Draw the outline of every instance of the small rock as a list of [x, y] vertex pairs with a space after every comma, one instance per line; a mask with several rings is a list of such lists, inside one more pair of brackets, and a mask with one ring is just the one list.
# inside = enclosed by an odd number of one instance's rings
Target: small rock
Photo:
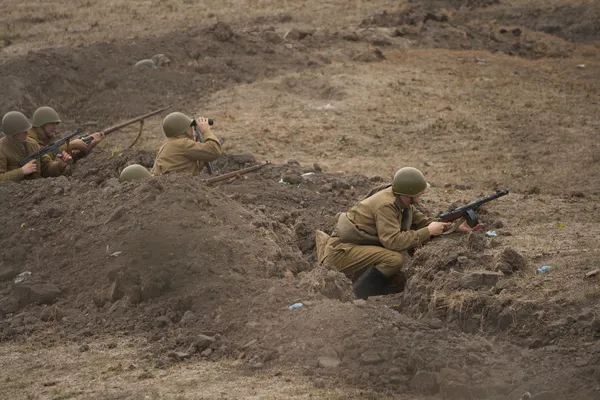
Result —
[[137, 68], [144, 67], [154, 69], [158, 68], [157, 67], [153, 60], [149, 59], [143, 59], [137, 62], [136, 61], [135, 67]]
[[366, 300], [362, 299], [358, 299], [353, 301], [353, 304], [358, 307], [364, 307], [368, 304]]
[[119, 300], [124, 296], [124, 292], [121, 288], [120, 282], [119, 278], [112, 283], [109, 293], [109, 299], [113, 302]]
[[[207, 335], [201, 334], [199, 334], [194, 342], [190, 347], [191, 350], [192, 346], [195, 349], [191, 352], [201, 351], [202, 351], [208, 347], [212, 344], [216, 342], [215, 338]], [[188, 353], [190, 351], [188, 348]]]
[[475, 271], [463, 275], [460, 279], [459, 283], [461, 288], [466, 289], [473, 289], [475, 290], [481, 287], [492, 287], [504, 276], [501, 272], [483, 271]]
[[436, 318], [432, 318], [427, 321], [427, 326], [431, 328], [432, 329], [439, 329], [443, 328], [444, 324], [440, 319]]
[[115, 209], [115, 210], [107, 220], [105, 223], [106, 224], [116, 221], [124, 217], [126, 213], [125, 214], [125, 210], [123, 206], [120, 206]]
[[137, 376], [139, 380], [151, 379], [154, 378], [154, 375], [151, 373], [147, 371], [146, 371]]
[[287, 183], [295, 185], [300, 184], [304, 181], [301, 175], [293, 173], [288, 173], [283, 175], [282, 180]]
[[355, 32], [351, 32], [343, 35], [342, 38], [343, 40], [357, 42], [360, 40], [360, 36]]
[[498, 329], [503, 330], [507, 329], [510, 326], [515, 323], [514, 313], [510, 310], [505, 310], [499, 315], [498, 320], [498, 324], [497, 322]]
[[50, 307], [48, 307], [44, 308], [40, 316], [40, 319], [45, 322], [52, 321], [60, 321], [63, 317], [64, 316], [58, 307], [54, 306]]
[[379, 354], [375, 352], [369, 351], [368, 351], [361, 354], [360, 359], [361, 363], [366, 365], [370, 365], [377, 364], [381, 363], [383, 360]]
[[211, 348], [207, 348], [201, 352], [200, 355], [204, 357], [208, 357], [211, 353], [212, 355], [213, 350]]
[[498, 294], [502, 292], [504, 290], [509, 288], [516, 287], [516, 283], [512, 280], [508, 279], [501, 279], [496, 283], [495, 288], [495, 293]]
[[184, 314], [180, 321], [180, 325], [184, 326], [188, 326], [191, 325], [197, 321], [197, 317], [196, 316], [192, 311], [188, 310]]
[[341, 361], [337, 358], [328, 356], [321, 356], [319, 357], [318, 358], [318, 365], [323, 368], [337, 368], [339, 365]]
[[90, 350], [90, 348], [88, 344], [84, 344], [80, 346], [79, 349], [80, 352], [86, 352]]
[[262, 32], [262, 36], [265, 41], [272, 44], [278, 44], [282, 42], [283, 40], [281, 36], [275, 32], [270, 30], [269, 30]]
[[425, 371], [418, 371], [412, 379], [410, 384], [417, 392], [427, 394], [435, 394], [439, 392], [438, 374], [436, 373]]
[[167, 357], [171, 358], [175, 360], [180, 361], [190, 357], [190, 354], [185, 352], [173, 351], [172, 351], [167, 354]]
[[16, 285], [15, 292], [18, 303], [22, 306], [33, 304], [53, 304], [62, 292], [56, 285], [47, 283], [24, 283]]
[[505, 225], [504, 221], [500, 220], [497, 220], [492, 223], [491, 227], [497, 229], [503, 228]]
[[313, 167], [316, 172], [322, 172], [322, 169], [321, 165], [317, 163], [313, 163]]

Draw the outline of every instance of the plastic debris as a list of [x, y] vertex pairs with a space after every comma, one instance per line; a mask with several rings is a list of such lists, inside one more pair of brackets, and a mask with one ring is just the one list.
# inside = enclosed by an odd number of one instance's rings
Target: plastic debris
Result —
[[584, 69], [586, 65], [584, 64], [580, 64], [575, 67], [579, 69]]
[[295, 303], [295, 304], [288, 306], [288, 310], [291, 310], [299, 308], [303, 306], [303, 304], [301, 303]]
[[488, 231], [484, 234], [489, 237], [495, 237], [499, 235], [494, 231]]
[[536, 274], [539, 274], [544, 273], [552, 269], [552, 267], [550, 266], [543, 266], [540, 268], [536, 269]]
[[595, 269], [595, 270], [590, 271], [585, 274], [585, 277], [588, 278], [596, 276], [600, 271], [599, 269]]
[[282, 177], [279, 181], [280, 184], [284, 184], [289, 185], [290, 183], [283, 180], [283, 179]]
[[20, 283], [26, 280], [30, 277], [32, 273], [29, 271], [25, 271], [21, 273], [16, 277], [14, 279], [14, 283]]
[[300, 176], [305, 177], [315, 175], [315, 173], [313, 172], [306, 172], [308, 173], [304, 173]]

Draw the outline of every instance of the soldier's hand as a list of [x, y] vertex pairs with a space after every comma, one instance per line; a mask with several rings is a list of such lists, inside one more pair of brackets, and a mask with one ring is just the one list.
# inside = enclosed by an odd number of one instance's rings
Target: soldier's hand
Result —
[[21, 168], [23, 172], [24, 176], [25, 174], [26, 176], [36, 172], [37, 170], [37, 164], [36, 160], [33, 160], [29, 162], [22, 167]]
[[203, 117], [198, 117], [200, 118], [196, 118], [196, 122], [199, 129], [202, 134], [206, 134], [205, 133], [210, 131], [210, 126], [208, 122], [208, 119]]
[[89, 135], [93, 138], [93, 139], [91, 143], [90, 144], [90, 148], [95, 146], [96, 145], [104, 139], [105, 135], [104, 133], [100, 131], [101, 132], [95, 132]]
[[72, 157], [67, 153], [63, 151], [62, 153], [57, 155], [56, 158], [56, 159], [61, 165], [66, 166], [72, 159]]
[[480, 230], [483, 226], [482, 224], [477, 224], [475, 227], [471, 228], [465, 221], [464, 223], [460, 225], [457, 229], [457, 231], [462, 232], [467, 232]]
[[430, 236], [436, 236], [441, 235], [448, 224], [449, 223], [443, 222], [434, 221], [429, 224], [427, 228], [428, 228]]
[[69, 147], [73, 150], [81, 151], [86, 152], [87, 150], [87, 146], [84, 141], [80, 139], [75, 139], [77, 140], [73, 140], [69, 143]]

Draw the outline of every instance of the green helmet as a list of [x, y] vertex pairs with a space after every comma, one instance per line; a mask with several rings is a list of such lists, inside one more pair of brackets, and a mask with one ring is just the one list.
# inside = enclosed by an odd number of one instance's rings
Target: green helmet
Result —
[[35, 111], [33, 115], [32, 122], [34, 127], [41, 127], [49, 123], [60, 123], [62, 122], [57, 112], [51, 107], [44, 106], [39, 108]]
[[184, 114], [180, 112], [173, 112], [166, 116], [163, 122], [163, 131], [167, 137], [174, 137], [178, 135], [184, 134], [191, 125], [193, 120]]
[[430, 186], [427, 182], [422, 172], [415, 168], [409, 167], [405, 167], [400, 169], [395, 173], [392, 184], [392, 190], [395, 195], [402, 195], [412, 197], [418, 196], [420, 194]]
[[141, 165], [137, 164], [132, 164], [123, 169], [120, 175], [119, 180], [120, 182], [124, 182], [142, 179], [146, 178], [151, 176], [151, 174], [146, 168]]
[[27, 131], [32, 128], [32, 125], [24, 114], [16, 111], [7, 112], [2, 119], [1, 129], [4, 134], [8, 136], [14, 135], [19, 133]]

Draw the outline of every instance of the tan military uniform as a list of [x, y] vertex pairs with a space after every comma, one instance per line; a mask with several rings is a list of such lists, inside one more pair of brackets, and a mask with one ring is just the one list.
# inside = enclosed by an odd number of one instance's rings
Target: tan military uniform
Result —
[[168, 138], [159, 150], [151, 173], [154, 175], [160, 175], [171, 172], [180, 172], [195, 175], [199, 174], [204, 167], [206, 163], [217, 159], [222, 153], [222, 149], [217, 137], [210, 131], [204, 134], [205, 142], [198, 142], [186, 137], [176, 137]]
[[427, 227], [433, 220], [428, 218], [411, 205], [406, 206], [396, 199], [391, 187], [387, 186], [369, 194], [346, 213], [340, 213], [334, 236], [328, 239], [325, 245], [320, 262], [324, 264], [346, 274], [350, 279], [355, 280], [368, 268], [374, 266], [386, 276], [390, 277], [399, 273], [405, 258], [405, 251], [424, 243], [430, 239], [429, 231]]
[[37, 152], [40, 148], [36, 141], [28, 137], [26, 142], [18, 142], [11, 137], [5, 136], [0, 139], [0, 180], [10, 180], [18, 182], [24, 179], [30, 180], [44, 177], [59, 176], [64, 172], [65, 167], [58, 162], [51, 159], [47, 154], [41, 157], [38, 161], [38, 171], [26, 176], [22, 172], [19, 162], [28, 156]]

